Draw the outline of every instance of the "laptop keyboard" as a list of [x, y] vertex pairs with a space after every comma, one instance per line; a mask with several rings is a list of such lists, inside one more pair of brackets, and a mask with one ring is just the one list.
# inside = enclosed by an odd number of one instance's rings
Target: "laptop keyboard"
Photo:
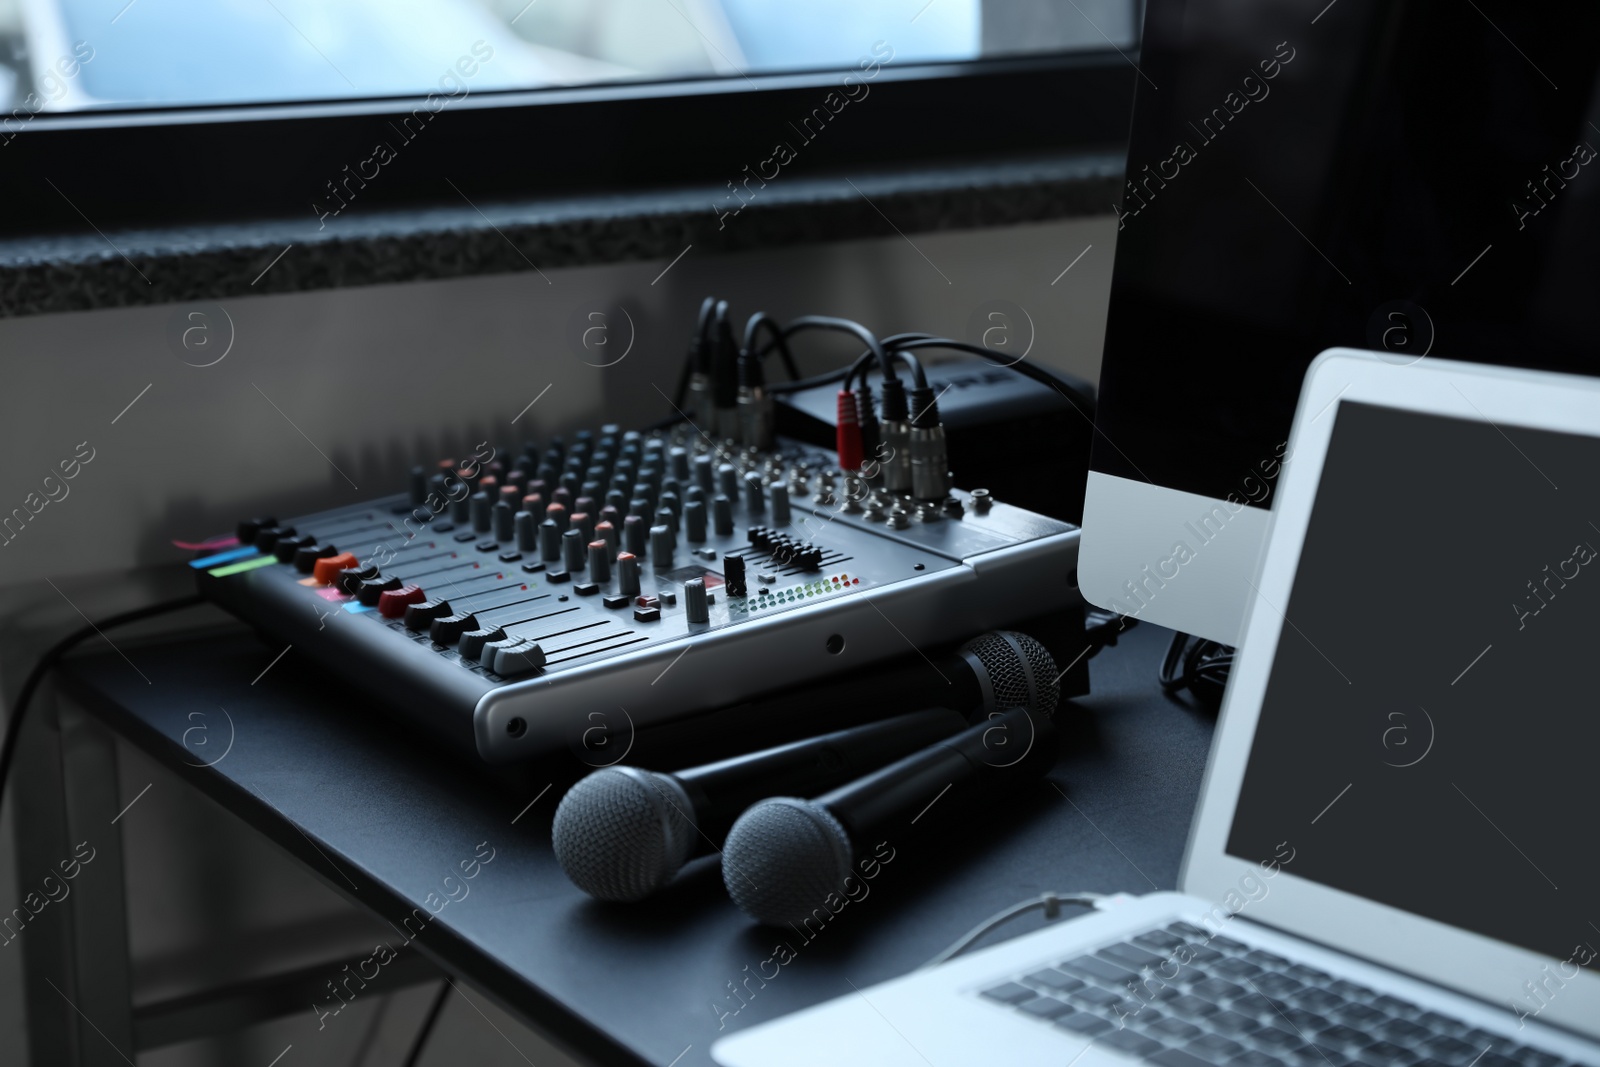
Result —
[[1565, 1067], [1570, 1061], [1513, 1042], [1455, 1019], [1180, 921], [982, 991], [989, 1001], [1163, 1067], [1348, 1067], [1406, 1067], [1427, 1063], [1447, 1067]]

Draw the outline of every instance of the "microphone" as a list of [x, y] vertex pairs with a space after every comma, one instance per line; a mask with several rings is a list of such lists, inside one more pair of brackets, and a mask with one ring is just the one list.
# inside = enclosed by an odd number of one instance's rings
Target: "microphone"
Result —
[[848, 781], [930, 743], [963, 730], [966, 717], [948, 708], [932, 708], [668, 774], [631, 767], [605, 767], [578, 781], [563, 798], [555, 814], [552, 835], [555, 857], [570, 880], [593, 897], [611, 901], [637, 901], [665, 886], [688, 860], [718, 848], [737, 816], [757, 800], [779, 794], [821, 792]]
[[1060, 698], [1059, 672], [1049, 651], [1033, 637], [1020, 632], [999, 630], [983, 633], [963, 643], [954, 652], [925, 658], [920, 655], [868, 668], [854, 676], [754, 700], [750, 704], [765, 720], [786, 721], [815, 714], [817, 707], [840, 713], [856, 711], [867, 715], [883, 707], [947, 707], [971, 714], [989, 714], [1019, 706], [1046, 715], [1053, 713]]
[[855, 781], [810, 800], [777, 796], [752, 805], [730, 828], [723, 850], [722, 868], [725, 886], [736, 904], [754, 919], [767, 924], [802, 923], [822, 908], [831, 917], [828, 900], [849, 897], [857, 863], [864, 873], [873, 865], [872, 844], [906, 836], [934, 804], [960, 803], [1038, 778], [1055, 763], [1057, 746], [1053, 720], [1015, 707]]

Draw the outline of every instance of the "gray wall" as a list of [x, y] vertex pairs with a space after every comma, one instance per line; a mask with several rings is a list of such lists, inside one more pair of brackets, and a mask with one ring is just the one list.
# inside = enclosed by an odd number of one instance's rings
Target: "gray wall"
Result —
[[[699, 302], [709, 292], [729, 299], [739, 317], [761, 308], [778, 317], [820, 312], [856, 318], [883, 334], [910, 329], [967, 337], [979, 307], [999, 298], [1024, 308], [1035, 332], [1031, 359], [1097, 379], [1115, 234], [1114, 221], [1097, 219], [1005, 229], [898, 237], [717, 257], [691, 251], [662, 275], [666, 263], [628, 264], [376, 288], [227, 300], [224, 311], [187, 305], [0, 320], [0, 349], [7, 367], [0, 399], [0, 517], [65, 487], [0, 548], [0, 684], [11, 694], [41, 648], [81, 622], [173, 593], [171, 565], [187, 556], [170, 544], [226, 530], [242, 515], [272, 509], [283, 515], [393, 491], [413, 457], [442, 455], [487, 437], [538, 436], [591, 424], [599, 413], [626, 426], [662, 416]], [[129, 798], [146, 782], [158, 783], [126, 828], [135, 976], [166, 996], [225, 978], [241, 959], [257, 971], [364, 944], [372, 924], [229, 817], [138, 754], [123, 751], [123, 789]], [[366, 1063], [393, 1062], [429, 994], [416, 990], [370, 1006], [335, 1037], [296, 1043], [292, 1065], [348, 1063], [371, 1031]], [[269, 1062], [307, 1021], [289, 1020], [220, 1041], [173, 1048], [139, 1058], [146, 1066]], [[458, 997], [446, 1014], [428, 1062], [522, 1063], [522, 1055]], [[632, 319], [632, 348], [609, 368], [572, 341], [589, 312], [619, 307]], [[0, 1045], [9, 1048], [23, 1026], [15, 949], [0, 952]], [[798, 345], [805, 374], [829, 368], [855, 352], [846, 344], [820, 336]], [[501, 1030], [535, 1063], [553, 1062], [543, 1044], [476, 996]], [[83, 441], [95, 452], [70, 483], [43, 482]], [[0, 846], [0, 894], [18, 895], [8, 820]], [[177, 343], [192, 310], [208, 315], [210, 348]], [[629, 326], [611, 312], [610, 354], [625, 348]], [[232, 345], [219, 363], [194, 367], [221, 352], [231, 329]]]

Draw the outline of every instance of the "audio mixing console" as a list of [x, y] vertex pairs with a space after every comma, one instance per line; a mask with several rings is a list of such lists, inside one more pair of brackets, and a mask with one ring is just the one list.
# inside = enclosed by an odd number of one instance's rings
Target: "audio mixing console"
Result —
[[983, 490], [954, 490], [937, 502], [887, 490], [840, 468], [834, 452], [782, 440], [770, 451], [713, 442], [687, 424], [663, 431], [623, 433], [615, 426], [507, 454], [481, 446], [475, 459], [412, 470], [410, 492], [281, 522], [267, 516], [239, 523], [236, 546], [211, 550], [192, 562], [203, 595], [366, 690], [453, 744], [498, 764], [566, 748], [596, 712], [643, 727], [721, 707], [1076, 603], [1077, 527], [992, 500]]

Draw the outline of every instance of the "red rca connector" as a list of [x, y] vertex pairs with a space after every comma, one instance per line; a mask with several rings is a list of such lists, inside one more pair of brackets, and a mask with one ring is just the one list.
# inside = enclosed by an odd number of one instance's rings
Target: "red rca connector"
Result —
[[836, 442], [840, 469], [854, 472], [860, 469], [863, 459], [863, 448], [855, 397], [850, 391], [841, 389], [837, 395]]

